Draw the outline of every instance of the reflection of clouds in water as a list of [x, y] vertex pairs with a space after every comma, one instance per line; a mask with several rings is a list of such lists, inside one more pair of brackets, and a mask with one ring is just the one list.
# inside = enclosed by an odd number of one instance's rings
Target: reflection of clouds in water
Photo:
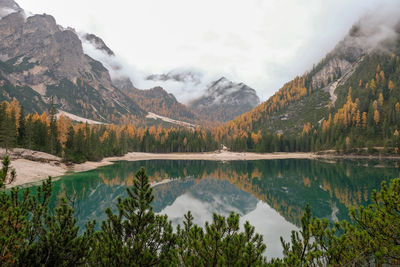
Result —
[[241, 223], [244, 223], [245, 221], [249, 221], [251, 225], [255, 226], [256, 232], [262, 234], [264, 237], [264, 242], [266, 243], [267, 247], [266, 253], [267, 257], [282, 257], [282, 248], [280, 240], [281, 235], [285, 241], [290, 241], [290, 234], [292, 230], [299, 230], [296, 226], [291, 223], [286, 221], [278, 212], [273, 209], [267, 204], [261, 201], [259, 201], [256, 208], [252, 211], [241, 218]]
[[[266, 257], [282, 257], [282, 248], [280, 240], [281, 235], [287, 242], [290, 238], [290, 232], [297, 229], [296, 226], [288, 222], [277, 212], [267, 204], [261, 201], [259, 201], [254, 209], [245, 215], [241, 214], [241, 224], [248, 220], [256, 229], [256, 231], [264, 236], [264, 241], [267, 245]], [[232, 210], [240, 214], [239, 210], [228, 203], [224, 202], [221, 197], [215, 196], [213, 202], [205, 202], [196, 198], [191, 193], [186, 193], [186, 194], [179, 196], [172, 205], [166, 207], [159, 213], [163, 214], [167, 214], [173, 225], [175, 227], [183, 222], [184, 216], [190, 209], [194, 218], [194, 223], [195, 223], [203, 227], [206, 221], [211, 221], [214, 212], [226, 216], [228, 216]]]
[[182, 223], [185, 214], [190, 210], [194, 218], [194, 222], [199, 225], [204, 225], [206, 221], [212, 221], [213, 213], [217, 213], [221, 215], [228, 216], [231, 211], [241, 214], [240, 210], [226, 202], [219, 196], [215, 196], [212, 201], [207, 202], [200, 200], [196, 198], [190, 193], [185, 194], [180, 196], [175, 200], [173, 204], [164, 208], [160, 213], [163, 214], [167, 214], [169, 218], [173, 223], [174, 227]]
[[210, 203], [204, 202], [195, 198], [191, 194], [187, 193], [186, 194], [179, 196], [172, 205], [166, 207], [159, 213], [163, 214], [167, 214], [169, 219], [170, 219], [175, 227], [179, 224], [182, 224], [184, 216], [190, 209], [194, 218], [194, 222], [199, 225], [203, 225], [207, 221], [211, 221], [214, 210], [211, 207]]

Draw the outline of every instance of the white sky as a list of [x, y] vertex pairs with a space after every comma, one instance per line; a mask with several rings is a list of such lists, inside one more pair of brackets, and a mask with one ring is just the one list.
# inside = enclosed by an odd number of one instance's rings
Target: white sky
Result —
[[[60, 25], [95, 34], [102, 38], [111, 49], [132, 68], [132, 76], [167, 72], [174, 69], [198, 69], [212, 77], [224, 76], [236, 82], [243, 82], [256, 90], [263, 102], [286, 82], [310, 69], [316, 63], [340, 41], [352, 25], [362, 14], [379, 6], [395, 3], [399, 0], [227, 0], [115, 0], [111, 1], [95, 0], [16, 0], [24, 10], [39, 14], [45, 13], [53, 15]], [[164, 88], [177, 95], [178, 100], [184, 100], [174, 88]]]

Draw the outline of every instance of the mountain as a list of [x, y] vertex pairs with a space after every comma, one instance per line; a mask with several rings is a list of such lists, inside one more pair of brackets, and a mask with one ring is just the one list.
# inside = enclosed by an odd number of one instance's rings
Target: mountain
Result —
[[185, 93], [190, 100], [187, 105], [189, 109], [204, 121], [213, 122], [226, 122], [250, 110], [259, 104], [260, 102], [255, 90], [242, 83], [236, 84], [223, 77], [218, 80], [211, 83], [206, 83], [205, 80], [207, 80], [202, 72], [197, 70], [175, 70], [164, 74], [155, 74], [147, 76], [146, 79], [168, 86], [171, 83], [182, 87], [181, 91]]
[[0, 0], [0, 18], [1, 18], [8, 15], [12, 13], [19, 12], [23, 12], [19, 5], [12, 0]]
[[[81, 41], [76, 33], [71, 29], [65, 29], [58, 25], [53, 17], [48, 15], [36, 15], [25, 18], [24, 14], [19, 9], [15, 12], [7, 15], [0, 20], [0, 89], [1, 93], [0, 100], [10, 100], [15, 97], [29, 111], [43, 112], [48, 110], [49, 104], [52, 98], [57, 108], [79, 116], [105, 122], [115, 121], [120, 117], [131, 114], [138, 116], [143, 116], [147, 113], [117, 88], [113, 86], [108, 70], [100, 62], [95, 60], [84, 53]], [[0, 10], [4, 10], [13, 5], [13, 1], [1, 1]]]
[[174, 95], [167, 92], [161, 87], [156, 87], [149, 89], [144, 90], [138, 89], [134, 86], [129, 78], [123, 77], [125, 78], [121, 78], [113, 80], [113, 84], [118, 88], [125, 92], [125, 94], [138, 104], [143, 110], [159, 115], [177, 120], [188, 122], [194, 122], [199, 120], [198, 116], [184, 105], [177, 101]]
[[134, 88], [131, 90], [126, 92], [126, 94], [139, 104], [144, 110], [163, 116], [178, 120], [189, 122], [193, 122], [199, 120], [198, 116], [184, 105], [178, 102], [174, 95], [167, 92], [161, 87], [156, 87], [151, 89], [145, 90], [141, 90]]
[[[175, 96], [166, 92], [163, 88], [157, 87], [146, 90], [140, 90], [135, 87], [113, 51], [109, 48], [101, 38], [93, 34], [83, 33], [76, 33], [74, 29], [60, 27], [51, 15], [37, 15], [26, 17], [23, 10], [12, 0], [0, 0], [0, 68], [0, 100], [11, 100], [15, 97], [28, 112], [39, 112], [48, 111], [50, 103], [54, 103], [58, 109], [68, 114], [102, 122], [118, 122], [121, 117], [132, 115], [139, 117], [143, 117], [149, 112], [162, 116], [191, 123], [203, 120], [226, 121], [250, 109], [259, 102], [254, 90], [242, 84], [234, 84], [225, 79], [221, 79], [208, 88], [205, 96], [193, 102], [192, 109], [178, 102]], [[165, 75], [150, 75], [146, 79], [157, 81], [171, 81], [187, 83], [197, 85], [201, 84], [201, 77], [195, 72], [171, 72]]]
[[134, 86], [130, 78], [122, 71], [123, 67], [116, 57], [114, 52], [109, 48], [101, 38], [93, 34], [84, 33], [79, 35], [87, 52], [104, 64], [110, 72], [112, 84], [126, 94], [131, 100], [139, 105], [144, 111], [178, 120], [189, 122], [199, 121], [198, 116], [177, 100], [174, 95], [170, 94], [161, 87], [156, 87], [149, 89], [139, 89]]
[[[310, 150], [327, 149], [333, 148], [342, 149], [360, 148], [375, 146], [397, 146], [400, 121], [400, 25], [397, 18], [389, 20], [363, 17], [322, 61], [311, 70], [287, 83], [266, 101], [247, 113], [236, 118], [223, 127], [227, 143], [237, 142], [228, 136], [241, 136], [241, 132], [252, 133], [260, 133], [299, 138], [298, 143], [292, 142], [279, 149], [285, 150], [300, 149]], [[273, 145], [279, 148], [279, 143]]]
[[219, 121], [223, 122], [228, 121], [250, 110], [259, 104], [260, 101], [255, 90], [242, 83], [234, 83], [223, 77], [212, 83], [206, 90], [203, 96], [192, 101], [189, 105], [190, 109], [191, 109], [200, 115], [203, 119], [211, 121]]
[[109, 48], [101, 38], [93, 34], [92, 34], [87, 33], [83, 34], [81, 39], [83, 39], [93, 44], [96, 48], [97, 49], [103, 51], [110, 56], [115, 56], [114, 52]]

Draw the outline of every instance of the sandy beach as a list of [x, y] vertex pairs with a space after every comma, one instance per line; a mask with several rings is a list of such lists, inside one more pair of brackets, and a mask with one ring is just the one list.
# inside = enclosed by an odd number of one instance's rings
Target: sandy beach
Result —
[[12, 187], [37, 182], [48, 178], [49, 176], [54, 177], [62, 176], [68, 172], [81, 172], [91, 170], [103, 166], [111, 165], [115, 161], [134, 161], [160, 159], [171, 160], [202, 160], [221, 161], [244, 160], [280, 159], [310, 159], [315, 157], [315, 154], [311, 153], [264, 153], [266, 154], [231, 152], [224, 151], [220, 152], [194, 153], [165, 153], [161, 154], [149, 153], [132, 152], [120, 157], [112, 157], [106, 158], [98, 162], [90, 162], [90, 161], [80, 164], [75, 164], [68, 166], [61, 162], [61, 159], [50, 155], [47, 158], [45, 153], [40, 153], [41, 158], [33, 159], [32, 156], [28, 159], [24, 158], [18, 158], [18, 156], [12, 156], [12, 165], [15, 169], [17, 173], [16, 180], [7, 187]]
[[[247, 160], [289, 159], [325, 159], [362, 158], [394, 158], [399, 159], [399, 157], [386, 157], [364, 156], [326, 154], [304, 153], [258, 153], [221, 151], [202, 153], [148, 153], [132, 152], [120, 157], [112, 157], [106, 158], [98, 162], [86, 162], [81, 164], [65, 165], [60, 158], [40, 152], [30, 151], [24, 150], [22, 154], [21, 151], [12, 157], [12, 166], [16, 169], [17, 175], [16, 180], [7, 187], [12, 187], [37, 182], [45, 179], [49, 176], [56, 177], [61, 176], [69, 172], [82, 172], [113, 164], [114, 161], [129, 161], [152, 160], [158, 159], [163, 160], [199, 160], [222, 161]], [[36, 157], [31, 154], [37, 155]]]
[[112, 157], [106, 158], [99, 162], [87, 162], [80, 164], [75, 164], [73, 167], [73, 171], [80, 172], [85, 171], [112, 164], [115, 161], [129, 161], [152, 160], [160, 159], [161, 160], [200, 160], [221, 161], [244, 160], [280, 159], [310, 159], [315, 157], [315, 153], [254, 153], [242, 152], [244, 153], [236, 152], [229, 152], [218, 152], [196, 153], [150, 153], [132, 152], [120, 157]]

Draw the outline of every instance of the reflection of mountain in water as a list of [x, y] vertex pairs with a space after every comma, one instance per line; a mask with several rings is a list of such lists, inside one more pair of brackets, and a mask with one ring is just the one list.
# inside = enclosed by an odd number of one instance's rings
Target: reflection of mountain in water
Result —
[[[185, 192], [175, 199], [173, 203], [164, 206], [164, 209], [160, 212], [167, 214], [172, 221], [176, 225], [182, 221], [183, 215], [190, 210], [193, 213], [196, 223], [203, 225], [206, 221], [210, 221], [214, 212], [222, 215], [227, 216], [233, 211], [242, 216], [249, 213], [255, 209], [258, 201], [255, 197], [250, 194], [239, 189], [235, 186], [224, 180], [209, 178], [204, 178], [195, 183]], [[162, 188], [155, 187], [155, 192]]]
[[172, 204], [179, 196], [184, 194], [196, 185], [195, 179], [188, 178], [190, 179], [179, 179], [171, 181], [170, 182], [158, 185], [153, 188], [154, 200], [152, 204], [155, 212], [160, 212], [167, 206]]
[[[165, 183], [160, 184], [153, 187], [154, 200], [152, 205], [155, 212], [161, 212], [164, 208], [173, 204], [179, 196], [188, 194], [193, 198], [202, 203], [208, 203], [210, 214], [215, 212], [220, 214], [227, 215], [232, 211], [244, 215], [255, 209], [258, 200], [250, 194], [239, 189], [235, 186], [224, 180], [207, 178], [199, 180], [189, 178], [187, 179], [178, 179]], [[82, 177], [79, 188], [74, 184], [79, 178], [67, 178], [61, 183], [55, 182], [54, 190], [58, 199], [63, 196], [67, 196], [72, 201], [76, 211], [76, 216], [82, 226], [87, 220], [95, 220], [99, 223], [106, 218], [104, 211], [109, 207], [116, 211], [115, 205], [118, 197], [126, 198], [126, 183], [121, 184], [115, 183], [115, 179], [111, 179], [104, 181], [104, 174], [99, 174], [100, 179], [93, 179], [86, 177]], [[84, 176], [94, 175], [93, 171]], [[56, 201], [51, 202], [54, 205]]]
[[[89, 219], [100, 221], [105, 218], [104, 211], [106, 207], [112, 207], [118, 197], [126, 197], [125, 187], [132, 185], [134, 174], [141, 166], [145, 166], [151, 182], [159, 182], [166, 178], [175, 179], [168, 183], [160, 184], [154, 187], [155, 200], [153, 204], [155, 212], [160, 212], [168, 206], [172, 206], [179, 198], [184, 196], [202, 203], [210, 203], [209, 208], [220, 213], [225, 213], [234, 210], [242, 214], [246, 214], [253, 209], [256, 198], [265, 202], [277, 211], [287, 220], [298, 225], [304, 208], [308, 202], [311, 206], [315, 216], [341, 220], [348, 218], [348, 207], [369, 204], [368, 198], [374, 188], [378, 188], [383, 180], [388, 180], [399, 175], [397, 162], [384, 162], [385, 168], [378, 168], [383, 164], [371, 161], [339, 161], [334, 164], [312, 160], [272, 160], [223, 162], [205, 161], [178, 161], [154, 160], [137, 162], [121, 162], [89, 172], [74, 174], [54, 182], [55, 195], [60, 196], [67, 194], [76, 196], [75, 204], [78, 221], [83, 222]], [[52, 205], [57, 202], [53, 200]]]
[[195, 187], [190, 190], [190, 194], [195, 198], [203, 202], [211, 204], [215, 213], [226, 215], [229, 215], [232, 210], [240, 215], [244, 215], [255, 209], [258, 201], [256, 197], [246, 192], [241, 190], [237, 187], [227, 181], [214, 178], [206, 178], [200, 180]]

